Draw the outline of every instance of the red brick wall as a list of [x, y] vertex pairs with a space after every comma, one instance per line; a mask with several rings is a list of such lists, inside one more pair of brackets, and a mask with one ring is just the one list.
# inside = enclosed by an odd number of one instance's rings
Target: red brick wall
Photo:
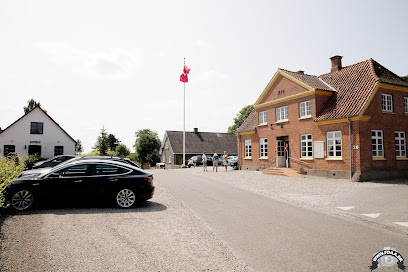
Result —
[[[370, 122], [361, 122], [360, 137], [361, 167], [363, 171], [374, 170], [399, 170], [408, 169], [408, 161], [404, 161], [396, 160], [395, 141], [394, 131], [405, 131], [406, 137], [407, 139], [408, 127], [408, 117], [404, 112], [404, 97], [408, 97], [408, 93], [379, 88], [367, 109], [364, 115], [371, 116]], [[383, 130], [384, 154], [385, 161], [376, 161], [372, 159], [371, 130]], [[383, 113], [382, 108], [382, 94], [388, 94], [392, 95], [393, 107], [393, 112], [396, 114]]]
[[[300, 93], [308, 91], [308, 90], [300, 86], [288, 79], [282, 76], [279, 76], [279, 77], [275, 82], [271, 88], [269, 92], [263, 99], [261, 103], [263, 103], [271, 101]], [[279, 91], [282, 91], [283, 89], [283, 93], [279, 93]]]

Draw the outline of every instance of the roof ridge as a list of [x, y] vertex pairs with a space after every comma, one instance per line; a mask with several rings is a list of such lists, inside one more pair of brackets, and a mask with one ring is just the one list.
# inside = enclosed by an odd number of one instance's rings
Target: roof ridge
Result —
[[317, 77], [319, 80], [331, 89], [335, 92], [337, 92], [337, 90], [329, 84], [323, 80], [319, 77]]
[[[376, 62], [371, 58], [368, 60], [369, 64], [370, 70], [372, 74], [375, 78], [378, 83], [380, 81], [380, 77], [377, 74], [375, 70], [374, 63], [372, 62]], [[378, 62], [375, 63], [379, 64], [381, 66]]]

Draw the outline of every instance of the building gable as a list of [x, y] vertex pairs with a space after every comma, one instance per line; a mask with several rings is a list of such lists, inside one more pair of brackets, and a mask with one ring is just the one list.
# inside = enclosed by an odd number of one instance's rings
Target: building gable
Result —
[[293, 72], [282, 69], [279, 69], [266, 87], [254, 105], [256, 109], [304, 97], [317, 94], [328, 96], [333, 96], [333, 89], [317, 77], [315, 76], [307, 75], [302, 72]]

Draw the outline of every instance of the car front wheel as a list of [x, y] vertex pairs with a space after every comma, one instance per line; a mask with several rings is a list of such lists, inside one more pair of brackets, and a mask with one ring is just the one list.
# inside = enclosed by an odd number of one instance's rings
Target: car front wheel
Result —
[[116, 197], [116, 201], [118, 206], [122, 208], [130, 208], [136, 201], [136, 196], [132, 190], [128, 189], [123, 189], [119, 191]]
[[13, 196], [11, 200], [11, 206], [15, 209], [20, 211], [28, 209], [33, 203], [34, 200], [33, 195], [30, 191], [26, 190], [19, 190], [21, 191], [17, 191]]

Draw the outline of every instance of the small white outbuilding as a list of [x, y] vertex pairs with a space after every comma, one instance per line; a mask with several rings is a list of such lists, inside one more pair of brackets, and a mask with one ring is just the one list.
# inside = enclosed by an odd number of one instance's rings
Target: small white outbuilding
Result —
[[76, 141], [63, 129], [39, 106], [38, 106], [20, 118], [4, 130], [0, 130], [0, 154], [5, 156], [10, 153], [14, 153], [23, 156], [38, 154], [43, 157], [50, 158], [59, 155], [75, 155], [75, 149]]

